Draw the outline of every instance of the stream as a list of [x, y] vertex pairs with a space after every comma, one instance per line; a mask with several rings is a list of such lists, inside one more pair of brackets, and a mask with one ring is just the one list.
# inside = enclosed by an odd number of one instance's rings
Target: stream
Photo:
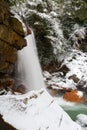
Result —
[[76, 116], [79, 114], [83, 114], [87, 115], [87, 104], [81, 103], [74, 103], [68, 102], [63, 99], [63, 94], [59, 94], [55, 97], [53, 98], [58, 101], [58, 103], [64, 110], [71, 118], [71, 119], [75, 121], [76, 120]]
[[76, 116], [79, 114], [83, 114], [87, 115], [87, 105], [85, 104], [76, 104], [72, 106], [62, 106], [62, 107], [68, 114], [72, 119], [72, 120], [76, 120]]

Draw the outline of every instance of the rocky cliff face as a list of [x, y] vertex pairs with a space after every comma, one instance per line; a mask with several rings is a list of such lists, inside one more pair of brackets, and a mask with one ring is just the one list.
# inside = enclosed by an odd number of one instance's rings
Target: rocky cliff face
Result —
[[26, 40], [24, 39], [25, 33], [21, 22], [16, 18], [14, 16], [10, 11], [9, 7], [5, 1], [4, 0], [0, 0], [0, 89], [1, 91], [4, 87], [7, 91], [8, 88], [13, 88], [13, 87], [15, 83], [14, 77], [13, 76], [15, 68], [15, 66], [17, 59], [17, 51], [21, 49], [25, 46], [26, 46]]

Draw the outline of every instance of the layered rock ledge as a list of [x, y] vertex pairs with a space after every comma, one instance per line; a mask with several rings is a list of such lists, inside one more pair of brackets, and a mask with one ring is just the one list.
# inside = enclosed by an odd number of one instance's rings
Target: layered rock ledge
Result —
[[[17, 51], [21, 49], [26, 46], [26, 40], [24, 39], [25, 35], [25, 33], [23, 25], [21, 21], [16, 18], [14, 14], [11, 13], [9, 6], [6, 2], [5, 0], [0, 0], [0, 90], [6, 89], [7, 91], [10, 87], [11, 90], [14, 86], [15, 85], [14, 72], [15, 74], [15, 69], [17, 58]], [[30, 33], [29, 30], [28, 33]]]

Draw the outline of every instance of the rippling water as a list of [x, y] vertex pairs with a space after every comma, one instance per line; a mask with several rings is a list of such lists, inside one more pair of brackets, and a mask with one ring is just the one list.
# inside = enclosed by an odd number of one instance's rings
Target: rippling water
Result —
[[62, 106], [63, 108], [69, 115], [73, 120], [76, 120], [76, 116], [79, 114], [83, 114], [87, 115], [87, 105], [85, 104], [76, 104], [72, 106]]

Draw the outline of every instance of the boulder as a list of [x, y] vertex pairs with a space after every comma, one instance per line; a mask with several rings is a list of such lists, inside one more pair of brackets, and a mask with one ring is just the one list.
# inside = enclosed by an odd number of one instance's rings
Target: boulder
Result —
[[47, 90], [50, 95], [54, 97], [60, 93], [60, 91], [56, 89], [52, 89], [51, 87], [48, 87]]
[[23, 27], [22, 22], [18, 20], [18, 19], [14, 17], [10, 17], [10, 23], [9, 23], [12, 29], [20, 35], [23, 36], [25, 36], [25, 33]]
[[65, 93], [63, 98], [67, 101], [79, 103], [83, 102], [83, 96], [81, 94], [79, 95], [77, 90], [70, 90], [72, 91], [68, 92]]
[[0, 24], [0, 39], [6, 42], [10, 45], [14, 47], [18, 50], [21, 49], [26, 46], [26, 40], [22, 37], [19, 35], [14, 31], [10, 28], [5, 26], [6, 25]]
[[77, 114], [76, 121], [82, 128], [82, 130], [87, 130], [87, 115], [83, 114], [79, 114], [78, 116]]
[[85, 93], [87, 93], [87, 81], [85, 81], [81, 79], [76, 86], [78, 90], [83, 91]]
[[60, 67], [59, 71], [62, 72], [63, 72], [64, 76], [69, 72], [69, 68], [65, 65], [64, 65]]
[[22, 94], [26, 93], [27, 89], [26, 91], [26, 86], [25, 86], [22, 84], [18, 85], [20, 86], [14, 86], [12, 90], [13, 94], [15, 92], [22, 93]]
[[69, 79], [72, 79], [75, 83], [79, 83], [78, 82], [80, 79], [74, 74], [70, 76], [69, 75]]

